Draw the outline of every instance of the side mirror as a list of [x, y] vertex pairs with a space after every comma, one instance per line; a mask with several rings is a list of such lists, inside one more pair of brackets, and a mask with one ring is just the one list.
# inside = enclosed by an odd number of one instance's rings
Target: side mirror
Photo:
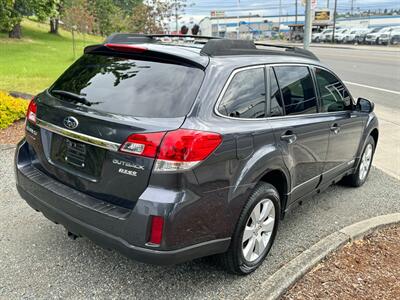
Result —
[[366, 99], [362, 98], [358, 98], [356, 108], [358, 111], [363, 112], [370, 113], [374, 111], [374, 103]]

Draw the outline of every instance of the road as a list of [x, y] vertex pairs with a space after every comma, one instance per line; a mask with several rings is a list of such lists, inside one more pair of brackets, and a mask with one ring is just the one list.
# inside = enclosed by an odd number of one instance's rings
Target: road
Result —
[[372, 100], [375, 104], [375, 109], [380, 121], [380, 139], [374, 161], [375, 166], [376, 166], [392, 176], [400, 180], [400, 48], [395, 51], [363, 50], [313, 47], [312, 50], [320, 59], [324, 63], [334, 70], [346, 84], [355, 98], [362, 97]]
[[[186, 298], [197, 299], [241, 299], [257, 289], [260, 284], [282, 266], [322, 238], [347, 225], [371, 217], [400, 211], [400, 181], [380, 170], [386, 168], [382, 162], [377, 163], [365, 185], [358, 189], [349, 188], [337, 185], [330, 188], [325, 192], [311, 199], [295, 210], [287, 215], [281, 224], [276, 241], [269, 256], [260, 269], [250, 276], [242, 277], [230, 275], [207, 260], [203, 259], [173, 267], [162, 267], [143, 264], [127, 259], [120, 254], [102, 249], [86, 239], [82, 238], [75, 241], [68, 239], [65, 230], [60, 226], [52, 223], [26, 205], [16, 192], [12, 167], [13, 149], [0, 150], [0, 174], [2, 178], [0, 182], [0, 299], [32, 298], [100, 298], [181, 299]], [[381, 121], [385, 131], [381, 135], [378, 151], [388, 151], [387, 161], [395, 164], [396, 149], [390, 150], [390, 138], [399, 134], [399, 95], [362, 87], [348, 85], [354, 95], [372, 99], [377, 104], [377, 113], [388, 121]], [[324, 53], [320, 50], [315, 51], [319, 56], [347, 81], [389, 89], [384, 78], [390, 73], [389, 80], [395, 80], [395, 68], [389, 64], [385, 67], [387, 74], [376, 74], [380, 79], [375, 79], [358, 71], [359, 55], [349, 50], [330, 49]], [[381, 63], [378, 55], [374, 55], [374, 60], [365, 65], [369, 74], [374, 74]], [[343, 56], [349, 65], [354, 61], [354, 71], [346, 70]], [[394, 124], [392, 130], [388, 124]]]

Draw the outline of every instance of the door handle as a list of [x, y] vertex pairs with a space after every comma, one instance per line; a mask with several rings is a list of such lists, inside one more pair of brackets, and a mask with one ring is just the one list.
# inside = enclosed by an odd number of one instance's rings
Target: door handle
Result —
[[282, 141], [286, 141], [289, 145], [290, 144], [294, 143], [297, 139], [297, 136], [291, 131], [286, 131], [283, 135], [282, 134], [280, 138]]
[[332, 125], [330, 129], [334, 134], [338, 134], [340, 131], [340, 126], [337, 126], [339, 125], [335, 123], [335, 124]]

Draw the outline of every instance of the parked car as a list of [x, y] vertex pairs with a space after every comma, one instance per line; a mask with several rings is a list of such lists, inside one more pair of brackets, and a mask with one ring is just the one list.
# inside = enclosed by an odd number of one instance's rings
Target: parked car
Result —
[[350, 30], [346, 28], [341, 28], [343, 29], [339, 29], [335, 31], [335, 38], [334, 38], [336, 42], [341, 43], [345, 42], [345, 39], [347, 34]]
[[400, 30], [398, 27], [397, 29], [392, 31], [390, 38], [390, 44], [395, 45], [396, 45], [400, 44]]
[[369, 33], [366, 35], [365, 42], [369, 44], [378, 44], [380, 43], [379, 38], [384, 34], [386, 34], [390, 32], [393, 28], [391, 27], [385, 27], [378, 30], [379, 31]]
[[[378, 43], [386, 45], [390, 43], [392, 44], [396, 43], [396, 37], [397, 35], [397, 38], [400, 33], [400, 27], [393, 27], [391, 28], [380, 35], [379, 38]], [[394, 40], [393, 38], [394, 36]]]
[[355, 39], [355, 41], [359, 44], [365, 44], [366, 42], [366, 36], [369, 34], [373, 34], [377, 32], [383, 28], [381, 27], [377, 27], [375, 28], [370, 28], [365, 32], [357, 33]]
[[320, 41], [325, 42], [330, 42], [332, 39], [333, 29], [327, 29], [322, 32], [320, 37]]
[[359, 37], [363, 34], [364, 34], [369, 30], [366, 28], [353, 28], [349, 30], [346, 35], [345, 40], [346, 43], [360, 43], [359, 39], [357, 38]]
[[132, 258], [154, 264], [176, 264], [202, 256], [217, 255], [229, 271], [240, 274], [249, 274], [261, 265], [273, 244], [280, 220], [286, 212], [314, 194], [343, 179], [352, 186], [358, 187], [366, 182], [378, 139], [378, 121], [373, 111], [373, 102], [360, 98], [356, 103], [342, 81], [310, 52], [296, 47], [278, 48], [257, 46], [251, 41], [209, 39], [205, 45], [161, 44], [152, 36], [114, 34], [103, 44], [86, 47], [84, 54], [50, 87], [32, 99], [27, 112], [26, 136], [17, 146], [15, 161], [17, 190], [29, 205], [57, 224], [63, 224], [71, 238], [84, 236], [108, 249], [115, 249]]
[[325, 29], [319, 32], [313, 32], [312, 35], [312, 40], [313, 42], [317, 42], [318, 43], [322, 41], [321, 37], [326, 33], [328, 32], [326, 31], [332, 31], [332, 29]]

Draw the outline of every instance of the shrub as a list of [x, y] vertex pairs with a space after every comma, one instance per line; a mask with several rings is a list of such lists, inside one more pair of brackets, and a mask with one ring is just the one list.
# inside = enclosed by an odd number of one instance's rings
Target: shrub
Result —
[[11, 96], [6, 92], [0, 91], [0, 129], [6, 128], [12, 124], [12, 123], [25, 117], [26, 111], [29, 103], [30, 102], [21, 98], [15, 98]]

